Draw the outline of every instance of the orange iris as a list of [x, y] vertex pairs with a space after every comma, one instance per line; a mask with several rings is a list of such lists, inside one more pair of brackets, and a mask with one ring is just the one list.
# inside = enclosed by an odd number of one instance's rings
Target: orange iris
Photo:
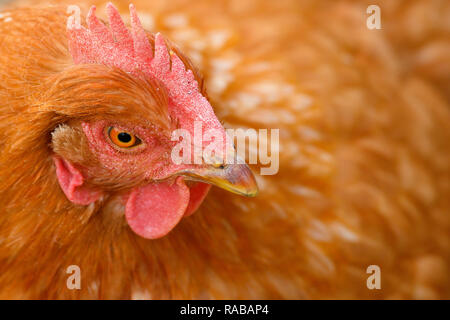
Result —
[[134, 135], [126, 131], [117, 129], [118, 128], [113, 127], [109, 127], [107, 132], [109, 137], [112, 142], [112, 143], [121, 148], [130, 148], [140, 144], [140, 140]]

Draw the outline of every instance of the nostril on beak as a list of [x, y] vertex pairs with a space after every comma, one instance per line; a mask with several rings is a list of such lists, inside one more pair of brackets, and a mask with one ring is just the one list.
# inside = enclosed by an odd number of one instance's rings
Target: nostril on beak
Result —
[[212, 164], [213, 167], [217, 169], [223, 169], [225, 168], [225, 164], [223, 163], [216, 163]]
[[225, 162], [223, 158], [218, 156], [208, 157], [203, 156], [203, 162], [206, 164], [208, 164], [217, 169], [221, 169], [225, 168]]

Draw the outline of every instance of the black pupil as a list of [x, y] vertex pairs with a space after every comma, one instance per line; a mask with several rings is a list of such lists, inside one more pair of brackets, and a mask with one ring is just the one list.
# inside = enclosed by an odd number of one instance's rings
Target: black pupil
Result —
[[131, 135], [125, 132], [122, 132], [118, 134], [118, 138], [120, 142], [126, 143], [130, 142], [132, 138]]

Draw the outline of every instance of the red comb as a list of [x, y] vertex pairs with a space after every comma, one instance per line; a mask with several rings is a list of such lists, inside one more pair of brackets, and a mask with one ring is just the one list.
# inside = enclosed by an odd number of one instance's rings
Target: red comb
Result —
[[[134, 73], [138, 70], [160, 79], [168, 73], [179, 75], [183, 74], [190, 83], [195, 80], [191, 70], [184, 69], [184, 64], [180, 64], [178, 56], [174, 54], [169, 54], [165, 41], [161, 34], [156, 34], [155, 39], [155, 50], [154, 54], [145, 32], [141, 25], [134, 6], [130, 4], [131, 24], [131, 33], [125, 25], [117, 9], [111, 3], [107, 3], [106, 10], [109, 20], [109, 28], [102, 23], [95, 15], [96, 7], [92, 6], [86, 18], [88, 29], [80, 25], [73, 24], [68, 26], [69, 44], [69, 49], [74, 61], [76, 64], [87, 63], [99, 63], [117, 67], [129, 73]], [[171, 63], [175, 65], [171, 67]]]
[[170, 115], [176, 117], [182, 127], [192, 132], [194, 127], [194, 121], [201, 121], [209, 129], [215, 129], [224, 130], [214, 113], [212, 108], [208, 101], [201, 93], [192, 71], [186, 68], [181, 59], [173, 52], [169, 52], [162, 34], [156, 33], [153, 49], [141, 24], [133, 5], [129, 5], [131, 20], [131, 31], [126, 27], [118, 11], [112, 4], [108, 3], [106, 9], [109, 20], [109, 28], [95, 17], [96, 6], [91, 7], [86, 19], [88, 28], [73, 23], [67, 26], [69, 42], [69, 49], [75, 64], [85, 64], [92, 63], [103, 64], [119, 68], [126, 72], [136, 75], [143, 74], [151, 78], [155, 78], [162, 82], [167, 89], [170, 103], [169, 108]]

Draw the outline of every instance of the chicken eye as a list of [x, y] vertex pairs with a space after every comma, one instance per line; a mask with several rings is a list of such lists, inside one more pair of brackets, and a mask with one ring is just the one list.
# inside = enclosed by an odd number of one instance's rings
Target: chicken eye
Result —
[[121, 148], [131, 148], [136, 146], [142, 143], [140, 139], [134, 135], [126, 131], [118, 129], [114, 127], [110, 127], [107, 129], [107, 133], [109, 138], [113, 144]]

